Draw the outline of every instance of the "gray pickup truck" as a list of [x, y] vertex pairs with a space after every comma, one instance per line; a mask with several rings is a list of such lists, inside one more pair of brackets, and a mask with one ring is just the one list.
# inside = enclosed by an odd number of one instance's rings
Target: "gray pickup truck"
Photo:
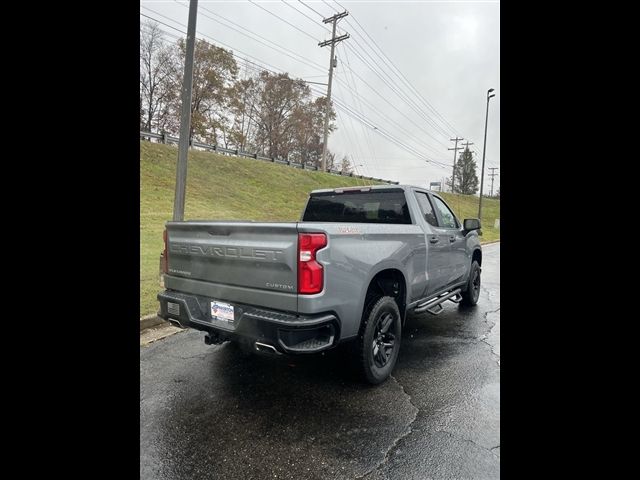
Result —
[[480, 223], [478, 219], [467, 219], [461, 224], [442, 198], [434, 192], [411, 186], [384, 185], [311, 191], [300, 222], [278, 223], [204, 221], [167, 222], [161, 264], [165, 290], [157, 295], [160, 305], [159, 316], [181, 327], [204, 331], [206, 344], [216, 344], [231, 340], [254, 350], [274, 354], [305, 354], [321, 352], [348, 341], [352, 342], [358, 368], [366, 381], [375, 384], [382, 382], [391, 374], [398, 357], [402, 331], [408, 313], [441, 313], [444, 300], [475, 306], [479, 296], [482, 255], [478, 234]]

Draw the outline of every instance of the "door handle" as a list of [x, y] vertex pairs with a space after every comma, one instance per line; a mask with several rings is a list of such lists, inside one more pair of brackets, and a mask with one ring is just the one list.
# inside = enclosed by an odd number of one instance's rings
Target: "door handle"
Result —
[[456, 240], [455, 236], [450, 236], [449, 239], [450, 242], [452, 243], [456, 241]]
[[433, 244], [437, 243], [439, 242], [439, 238], [436, 236], [432, 236], [434, 237], [430, 237], [429, 242]]

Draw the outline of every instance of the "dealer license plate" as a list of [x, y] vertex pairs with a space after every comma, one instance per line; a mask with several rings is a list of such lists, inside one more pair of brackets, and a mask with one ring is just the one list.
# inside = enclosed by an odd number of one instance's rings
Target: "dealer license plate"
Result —
[[230, 304], [218, 301], [211, 301], [211, 313], [212, 319], [217, 320], [228, 322], [234, 322], [234, 306]]

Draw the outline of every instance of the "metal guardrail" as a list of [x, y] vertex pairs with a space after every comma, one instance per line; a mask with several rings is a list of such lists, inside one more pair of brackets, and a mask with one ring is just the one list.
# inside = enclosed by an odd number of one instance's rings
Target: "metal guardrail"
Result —
[[[317, 166], [310, 166], [286, 160], [270, 157], [262, 156], [256, 153], [245, 152], [238, 149], [230, 149], [213, 145], [205, 144], [200, 142], [192, 141], [190, 147], [202, 148], [206, 150], [265, 161], [281, 164], [297, 168], [316, 171], [319, 170]], [[175, 143], [179, 143], [179, 138], [166, 134], [160, 134], [140, 131], [140, 138], [156, 139], [166, 144]], [[352, 173], [344, 174], [336, 170], [331, 170], [327, 172], [334, 175], [354, 177], [366, 180], [370, 180], [392, 184], [399, 184], [399, 182], [370, 177], [366, 177], [361, 175], [356, 175]]]

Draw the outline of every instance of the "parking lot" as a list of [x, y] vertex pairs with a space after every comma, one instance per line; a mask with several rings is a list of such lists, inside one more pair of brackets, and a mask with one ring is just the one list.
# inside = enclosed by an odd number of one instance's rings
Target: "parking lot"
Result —
[[348, 353], [338, 350], [319, 356], [305, 358], [248, 356], [231, 344], [205, 346], [202, 332], [183, 331], [145, 346], [140, 349], [140, 474], [142, 479], [227, 479], [302, 478], [325, 479], [354, 478], [381, 479], [500, 478], [500, 243], [483, 247], [482, 292], [477, 307], [465, 308], [448, 302], [439, 316], [424, 314], [407, 318], [399, 360], [392, 378], [377, 388], [358, 382], [349, 366]]

